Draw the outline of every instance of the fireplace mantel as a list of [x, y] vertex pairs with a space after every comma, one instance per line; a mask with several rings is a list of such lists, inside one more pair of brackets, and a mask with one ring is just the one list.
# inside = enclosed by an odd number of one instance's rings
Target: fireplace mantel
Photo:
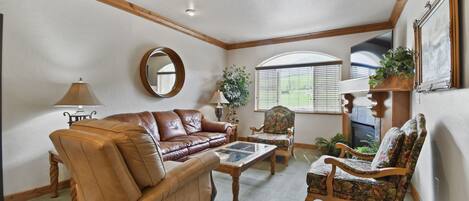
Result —
[[380, 134], [382, 138], [386, 131], [392, 127], [401, 127], [410, 117], [410, 93], [413, 88], [413, 80], [409, 79], [403, 79], [396, 77], [391, 77], [386, 80], [375, 88], [370, 88], [368, 83], [369, 79], [365, 78], [353, 79], [341, 81], [339, 84], [339, 90], [342, 95], [343, 116], [343, 132], [346, 138], [350, 140], [351, 138], [351, 128], [350, 115], [355, 105], [366, 106], [372, 111], [373, 116], [381, 119]]

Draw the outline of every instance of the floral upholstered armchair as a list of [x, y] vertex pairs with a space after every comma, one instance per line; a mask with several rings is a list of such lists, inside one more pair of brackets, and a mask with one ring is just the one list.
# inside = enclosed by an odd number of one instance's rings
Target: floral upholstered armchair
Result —
[[295, 113], [287, 108], [283, 106], [275, 106], [265, 112], [264, 123], [260, 128], [251, 127], [252, 135], [248, 136], [248, 141], [276, 145], [277, 147], [276, 154], [284, 157], [285, 158], [284, 162], [287, 166], [289, 158], [293, 155], [294, 133], [294, 129]]
[[[339, 157], [323, 156], [313, 163], [307, 175], [308, 194], [305, 201], [311, 201], [316, 199], [320, 199], [326, 201], [334, 200], [399, 201], [403, 200], [409, 185], [422, 147], [426, 138], [425, 117], [419, 113], [416, 117], [406, 122], [402, 128], [393, 128], [388, 131], [385, 136], [376, 155], [359, 153], [344, 144], [339, 143], [335, 146], [341, 149], [341, 153]], [[345, 158], [346, 154], [354, 156], [353, 158]]]

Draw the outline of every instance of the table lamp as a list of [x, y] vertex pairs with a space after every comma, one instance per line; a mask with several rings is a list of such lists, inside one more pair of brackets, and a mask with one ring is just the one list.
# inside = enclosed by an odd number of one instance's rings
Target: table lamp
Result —
[[69, 123], [68, 121], [69, 127], [75, 122], [85, 119], [91, 119], [93, 115], [95, 115], [97, 111], [93, 111], [89, 113], [85, 113], [84, 107], [102, 106], [101, 103], [94, 94], [89, 84], [84, 82], [81, 77], [78, 82], [74, 82], [66, 93], [61, 100], [60, 100], [53, 106], [58, 107], [76, 107], [77, 109], [76, 113], [71, 114], [68, 112], [64, 112], [63, 115], [69, 117]]
[[217, 104], [215, 108], [215, 112], [216, 116], [218, 119], [218, 121], [221, 121], [221, 118], [223, 114], [223, 108], [222, 104], [228, 104], [229, 102], [224, 96], [223, 94], [224, 93], [219, 90], [217, 90], [212, 96], [210, 103], [215, 104]]

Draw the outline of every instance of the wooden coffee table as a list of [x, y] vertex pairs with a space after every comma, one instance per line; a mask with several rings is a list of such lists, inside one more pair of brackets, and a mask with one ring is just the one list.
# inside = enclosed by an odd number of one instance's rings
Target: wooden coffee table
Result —
[[271, 145], [258, 143], [236, 141], [220, 147], [213, 150], [221, 158], [220, 166], [214, 170], [229, 174], [232, 178], [232, 183], [233, 201], [238, 201], [239, 189], [239, 178], [242, 172], [250, 167], [257, 162], [265, 159], [270, 157], [271, 165], [271, 174], [274, 175], [275, 173], [275, 168], [276, 158], [275, 151], [277, 147], [275, 145]]

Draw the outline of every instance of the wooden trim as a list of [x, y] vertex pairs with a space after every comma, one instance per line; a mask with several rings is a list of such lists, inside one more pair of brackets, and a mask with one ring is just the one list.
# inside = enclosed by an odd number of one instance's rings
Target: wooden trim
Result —
[[[4, 114], [3, 113], [3, 99], [1, 93], [2, 95], [3, 84], [2, 79], [3, 75], [2, 71], [2, 65], [3, 61], [2, 58], [3, 52], [2, 54], [3, 44], [3, 15], [4, 14], [0, 13], [0, 106], [0, 113]], [[0, 187], [0, 197], [1, 199], [4, 195], [4, 191], [3, 176], [3, 151], [2, 147], [3, 141], [1, 137], [0, 138]], [[3, 131], [2, 118], [0, 115], [0, 128], [2, 128], [2, 131], [0, 131], [0, 136], [3, 136]]]
[[408, 0], [397, 0], [392, 11], [389, 21], [392, 25], [394, 27], [397, 23], [403, 11]]
[[338, 60], [336, 61], [315, 62], [307, 63], [291, 64], [281, 65], [263, 66], [255, 67], [255, 70], [262, 70], [281, 69], [291, 68], [306, 67], [322, 66], [335, 65], [341, 65], [344, 63], [340, 60]]
[[299, 143], [294, 143], [294, 148], [300, 148], [307, 149], [311, 149], [315, 150], [319, 148], [317, 146], [313, 144]]
[[[51, 190], [52, 190], [49, 185], [45, 186], [44, 186], [29, 190], [22, 192], [9, 195], [5, 196], [4, 199], [6, 201], [20, 201], [27, 200], [45, 195], [52, 192]], [[70, 180], [66, 180], [59, 182], [58, 189], [64, 189], [70, 187]]]
[[125, 11], [149, 20], [165, 26], [175, 30], [191, 36], [206, 42], [225, 49], [227, 48], [227, 44], [219, 40], [197, 31], [177, 23], [171, 20], [156, 13], [146, 9], [137, 5], [124, 0], [96, 0], [103, 3]]
[[392, 29], [393, 25], [388, 21], [384, 22], [371, 24], [362, 25], [343, 28], [334, 29], [325, 31], [321, 31], [303, 34], [288, 36], [259, 40], [238, 43], [230, 44], [226, 45], [228, 50], [244, 48], [275, 44], [306, 40], [322, 38], [336, 36], [352, 34], [383, 30]]
[[410, 191], [411, 195], [411, 198], [412, 196], [413, 201], [418, 201], [422, 200], [420, 198], [420, 196], [417, 190], [413, 184], [411, 182], [410, 185], [411, 193]]

